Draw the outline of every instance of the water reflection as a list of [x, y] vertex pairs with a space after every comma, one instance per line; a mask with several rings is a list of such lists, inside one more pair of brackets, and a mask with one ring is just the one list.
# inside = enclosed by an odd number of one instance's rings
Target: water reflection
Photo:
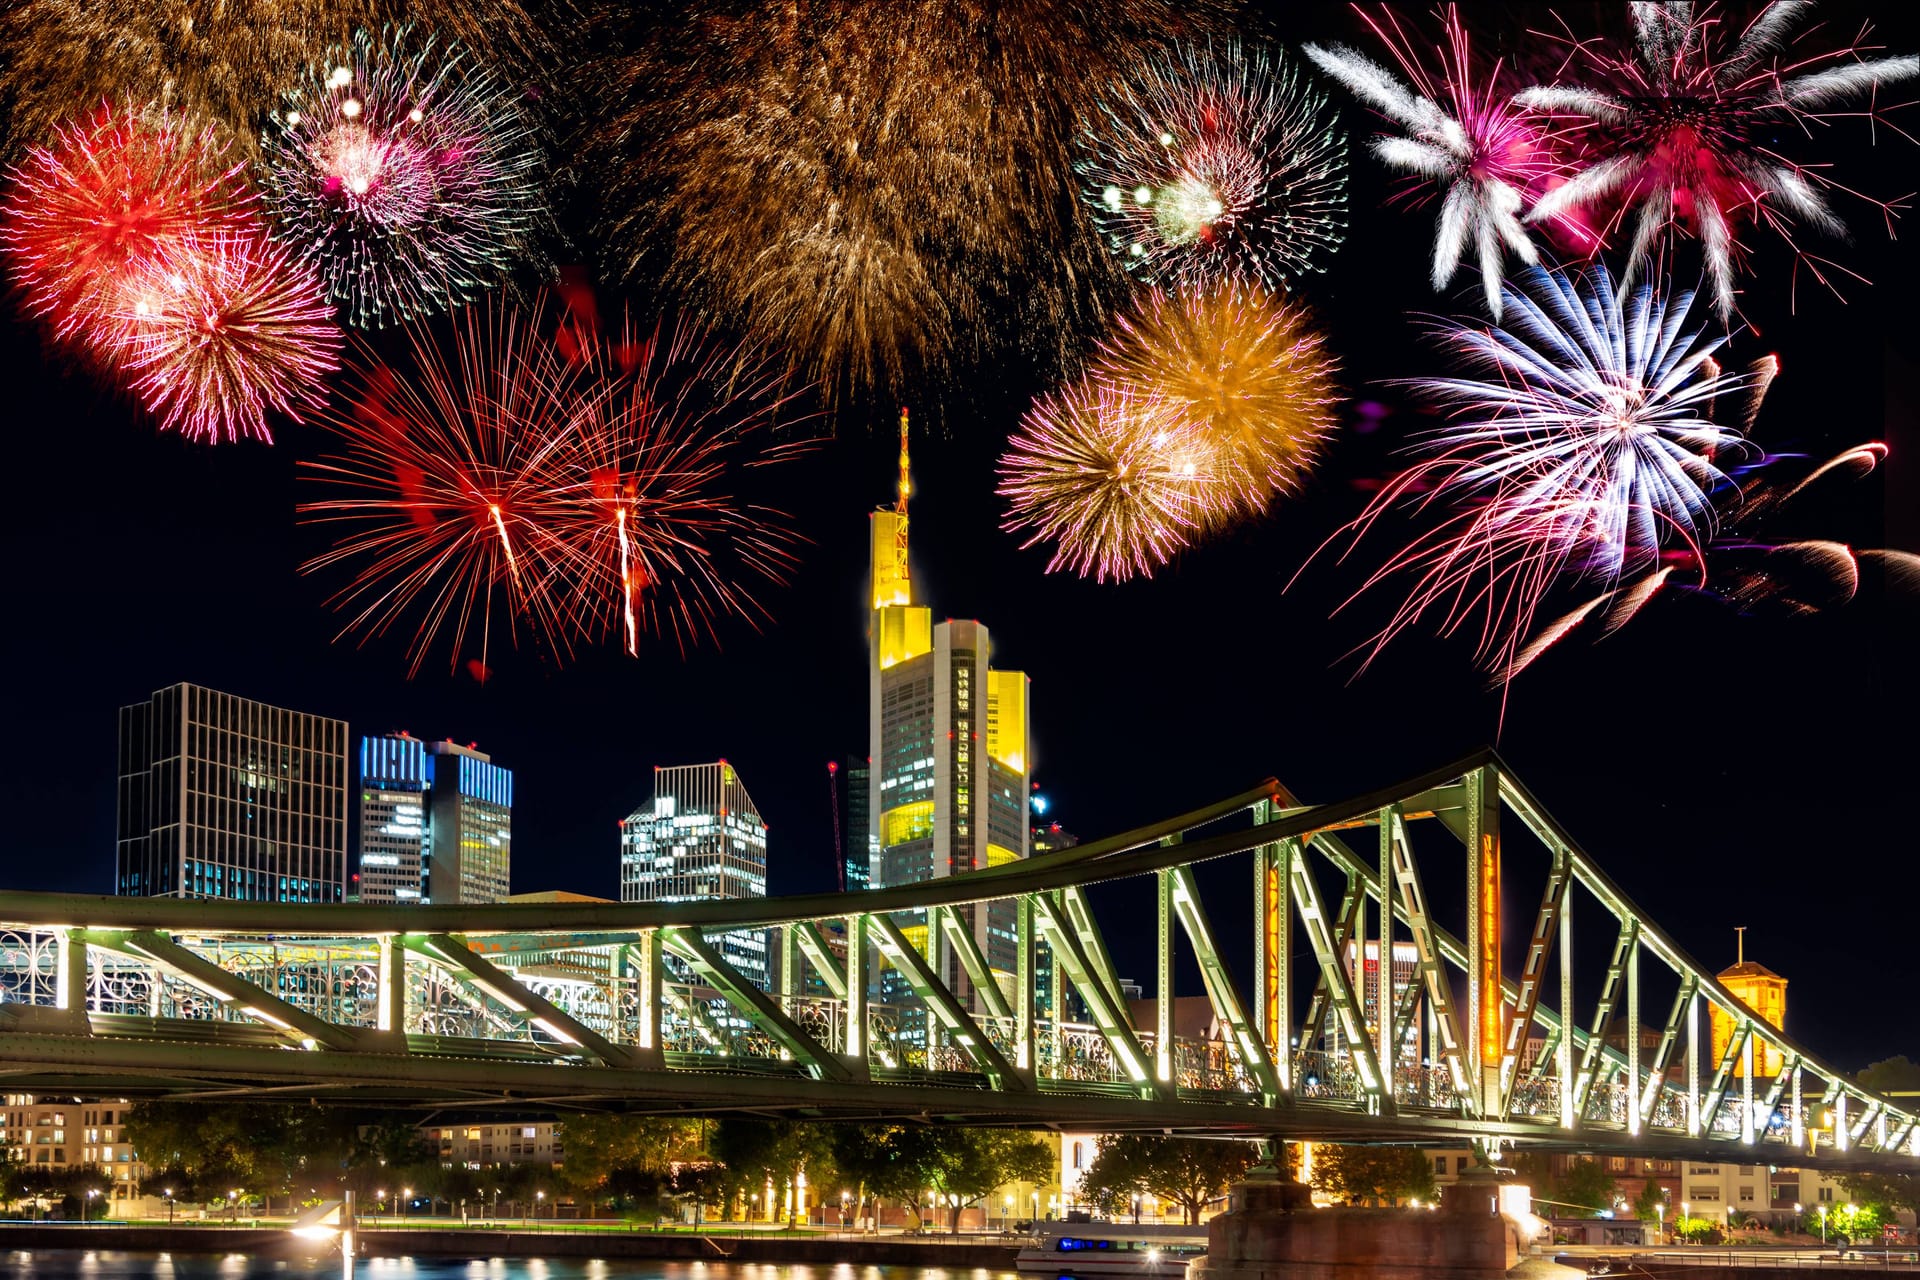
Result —
[[1018, 1280], [1013, 1272], [981, 1268], [899, 1267], [846, 1264], [711, 1263], [700, 1261], [582, 1258], [522, 1258], [362, 1257], [345, 1266], [339, 1256], [257, 1256], [241, 1254], [136, 1253], [105, 1250], [32, 1249], [0, 1252], [0, 1280], [44, 1280], [83, 1277], [87, 1280]]

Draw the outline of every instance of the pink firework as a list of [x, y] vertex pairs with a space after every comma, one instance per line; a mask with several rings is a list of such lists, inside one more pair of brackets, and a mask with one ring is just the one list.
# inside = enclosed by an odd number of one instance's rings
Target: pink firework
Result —
[[[1305, 46], [1310, 60], [1405, 132], [1376, 137], [1371, 148], [1382, 162], [1442, 192], [1433, 252], [1432, 282], [1436, 291], [1448, 285], [1469, 253], [1476, 256], [1489, 309], [1497, 320], [1501, 313], [1501, 281], [1506, 254], [1531, 265], [1538, 255], [1522, 221], [1522, 211], [1562, 170], [1544, 120], [1499, 90], [1502, 67], [1497, 61], [1483, 73], [1477, 68], [1456, 5], [1443, 9], [1446, 43], [1436, 59], [1423, 58], [1393, 12], [1365, 20], [1391, 54], [1404, 79], [1347, 46]], [[1428, 69], [1431, 60], [1440, 66], [1437, 74]]]
[[337, 368], [341, 337], [313, 270], [258, 233], [194, 239], [168, 244], [145, 261], [125, 286], [128, 294], [114, 319], [124, 336], [121, 364], [135, 391], [164, 427], [209, 443], [246, 437], [271, 441], [266, 416], [271, 412], [297, 419], [323, 402], [322, 378]]
[[244, 234], [252, 229], [251, 198], [238, 164], [230, 162], [217, 132], [161, 106], [103, 105], [91, 118], [59, 130], [48, 145], [31, 147], [11, 172], [0, 242], [30, 312], [47, 319], [60, 337], [77, 337], [100, 357], [114, 361], [125, 336], [119, 320], [129, 285], [188, 239]]
[[1556, 85], [1526, 90], [1516, 99], [1531, 108], [1587, 122], [1577, 174], [1541, 198], [1528, 215], [1530, 222], [1587, 211], [1613, 229], [1631, 221], [1631, 246], [1626, 275], [1630, 281], [1676, 228], [1698, 236], [1719, 313], [1726, 319], [1734, 309], [1739, 224], [1750, 220], [1791, 240], [1796, 224], [1836, 237], [1846, 230], [1823, 193], [1837, 184], [1775, 149], [1776, 137], [1811, 134], [1805, 123], [1837, 114], [1831, 109], [1862, 99], [1873, 116], [1881, 87], [1920, 76], [1920, 56], [1868, 58], [1858, 46], [1810, 54], [1789, 53], [1792, 30], [1814, 7], [1799, 0], [1774, 0], [1741, 30], [1708, 7], [1684, 3], [1634, 3], [1635, 40], [1631, 52], [1616, 55], [1591, 42], [1579, 46], [1595, 75], [1595, 86]]

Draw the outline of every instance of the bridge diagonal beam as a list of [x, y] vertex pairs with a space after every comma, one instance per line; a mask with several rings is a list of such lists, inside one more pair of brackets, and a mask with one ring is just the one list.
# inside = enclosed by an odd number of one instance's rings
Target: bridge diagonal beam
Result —
[[1051, 895], [1042, 894], [1034, 896], [1036, 922], [1054, 957], [1056, 985], [1063, 970], [1067, 979], [1081, 995], [1114, 1056], [1128, 1076], [1130, 1083], [1145, 1096], [1165, 1099], [1171, 1092], [1170, 1085], [1157, 1080], [1123, 1005], [1112, 990], [1098, 976], [1070, 920], [1065, 905]]
[[[1300, 1047], [1303, 1051], [1310, 1046], [1325, 1047], [1331, 1011], [1329, 979], [1323, 968], [1318, 974], [1301, 1025], [1298, 1037]], [[1349, 872], [1343, 892], [1340, 908], [1332, 939], [1337, 954], [1344, 956], [1346, 943], [1357, 933], [1366, 897], [1358, 879]], [[1306, 859], [1294, 859], [1295, 866], [1306, 869]]]
[[978, 941], [957, 910], [944, 910], [939, 913], [940, 930], [948, 945], [958, 959], [971, 984], [990, 1016], [1011, 1021], [1013, 1013], [997, 981], [979, 948]]
[[[1629, 916], [1621, 920], [1620, 927], [1602, 986], [1585, 1051], [1576, 1075], [1574, 1105], [1575, 1117], [1584, 1122], [1589, 1101], [1598, 1075], [1607, 1027], [1627, 975], [1629, 955], [1638, 941], [1639, 923], [1636, 917]], [[1638, 1080], [1633, 1082], [1636, 1104]]]
[[1424, 988], [1440, 1043], [1431, 1056], [1445, 1063], [1455, 1096], [1467, 1114], [1476, 1114], [1478, 1109], [1469, 1082], [1449, 978], [1438, 941], [1421, 875], [1404, 830], [1404, 824], [1395, 826], [1391, 852], [1395, 866], [1394, 880], [1401, 901], [1394, 907], [1407, 924], [1415, 948], [1420, 981], [1408, 986]]
[[1054, 896], [1064, 918], [1073, 931], [1091, 975], [1105, 985], [1113, 1004], [1128, 1027], [1133, 1027], [1119, 979], [1090, 906], [1082, 889], [1076, 885], [1059, 890]]
[[1523, 963], [1513, 1014], [1508, 1024], [1503, 1054], [1499, 1113], [1503, 1116], [1510, 1114], [1515, 1089], [1544, 981], [1546, 966], [1556, 944], [1559, 918], [1572, 880], [1570, 860], [1564, 848], [1554, 847], [1550, 870]]
[[873, 937], [883, 956], [906, 978], [911, 988], [991, 1081], [994, 1088], [1002, 1090], [1024, 1090], [1029, 1086], [1025, 1078], [1006, 1059], [950, 991], [934, 974], [927, 962], [895, 922], [883, 914], [872, 918]]
[[586, 1026], [563, 1009], [473, 951], [465, 937], [449, 934], [404, 937], [407, 948], [437, 961], [530, 1024], [608, 1066], [628, 1066], [637, 1063], [637, 1055]]
[[1637, 1101], [1640, 1122], [1643, 1126], [1650, 1123], [1667, 1073], [1673, 1061], [1674, 1053], [1698, 987], [1691, 975], [1683, 975], [1671, 1011], [1647, 1074], [1647, 1079]]
[[738, 973], [696, 929], [670, 928], [659, 931], [662, 943], [705, 978], [744, 1015], [820, 1079], [846, 1083], [852, 1076], [847, 1066], [817, 1043], [764, 993]]
[[[1231, 1035], [1241, 1057], [1267, 1105], [1274, 1105], [1280, 1096], [1280, 1085], [1271, 1057], [1241, 1003], [1219, 952], [1190, 868], [1183, 867], [1169, 871], [1174, 911], [1195, 951], [1212, 1009]], [[1164, 992], [1159, 998], [1170, 1006], [1171, 1002]]]
[[85, 945], [145, 960], [246, 1014], [273, 1027], [303, 1047], [321, 1046], [334, 1051], [352, 1051], [362, 1044], [357, 1030], [329, 1023], [217, 965], [157, 931], [115, 931], [86, 929], [71, 931]]
[[815, 922], [803, 921], [794, 924], [794, 938], [802, 953], [835, 999], [846, 999], [847, 981], [841, 964], [833, 955], [829, 944]]
[[1751, 1027], [1745, 1018], [1735, 1013], [1734, 1029], [1721, 1056], [1708, 1090], [1701, 1100], [1699, 1122], [1701, 1136], [1714, 1141], [1714, 1121], [1721, 1103], [1734, 1076], [1734, 1071], [1751, 1036]]
[[[1318, 888], [1304, 858], [1290, 860], [1294, 902], [1328, 990], [1329, 997], [1365, 1093], [1377, 1101], [1382, 1091], [1381, 1075], [1371, 1039], [1366, 1030], [1362, 1008], [1347, 973], [1341, 948], [1332, 934]], [[1364, 901], [1364, 892], [1355, 892], [1355, 901]]]

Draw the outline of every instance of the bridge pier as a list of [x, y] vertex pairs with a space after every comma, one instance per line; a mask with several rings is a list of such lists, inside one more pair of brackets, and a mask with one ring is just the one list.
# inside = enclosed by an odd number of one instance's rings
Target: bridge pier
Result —
[[1189, 1280], [1424, 1280], [1499, 1280], [1519, 1261], [1522, 1241], [1519, 1225], [1498, 1213], [1498, 1179], [1489, 1171], [1476, 1171], [1445, 1190], [1439, 1209], [1313, 1208], [1307, 1186], [1258, 1170], [1233, 1189], [1229, 1211], [1210, 1221], [1208, 1253], [1188, 1267]]

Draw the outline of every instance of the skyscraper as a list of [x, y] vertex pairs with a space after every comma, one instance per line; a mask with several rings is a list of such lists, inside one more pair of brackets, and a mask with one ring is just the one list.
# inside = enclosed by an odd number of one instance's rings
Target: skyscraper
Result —
[[420, 902], [423, 891], [423, 874], [430, 830], [426, 802], [430, 776], [425, 742], [404, 734], [362, 737], [359, 752], [359, 861], [357, 895], [362, 903], [403, 904]]
[[[653, 797], [621, 823], [621, 900], [625, 902], [669, 902], [716, 898], [754, 898], [766, 896], [767, 828], [733, 767], [724, 760], [708, 764], [655, 768]], [[735, 969], [764, 991], [770, 985], [766, 931], [740, 930], [712, 935], [708, 938]]]
[[[906, 411], [902, 411], [897, 502], [870, 515], [870, 850], [872, 882], [875, 888], [940, 878], [1027, 857], [1029, 834], [1027, 810], [1027, 676], [992, 668], [989, 629], [974, 620], [950, 620], [933, 626], [929, 607], [915, 602], [909, 571], [908, 504], [911, 488]], [[1010, 985], [1016, 960], [1013, 908], [1009, 902], [962, 909], [987, 964]], [[945, 976], [964, 996], [968, 984], [955, 964]], [[882, 999], [899, 997], [883, 984], [899, 979], [890, 967], [883, 977]], [[924, 948], [924, 923], [907, 930]]]
[[492, 903], [510, 894], [512, 774], [473, 747], [444, 741], [427, 744], [429, 829], [422, 871], [423, 901], [437, 903]]
[[871, 856], [869, 848], [870, 819], [869, 814], [871, 769], [866, 759], [849, 756], [841, 767], [834, 770], [836, 786], [835, 801], [837, 830], [840, 842], [841, 873], [840, 888], [844, 891], [863, 890], [871, 886]]
[[347, 723], [284, 709], [186, 683], [156, 691], [149, 700], [123, 707], [119, 717], [116, 892], [125, 895], [322, 903], [343, 901], [346, 883]]

